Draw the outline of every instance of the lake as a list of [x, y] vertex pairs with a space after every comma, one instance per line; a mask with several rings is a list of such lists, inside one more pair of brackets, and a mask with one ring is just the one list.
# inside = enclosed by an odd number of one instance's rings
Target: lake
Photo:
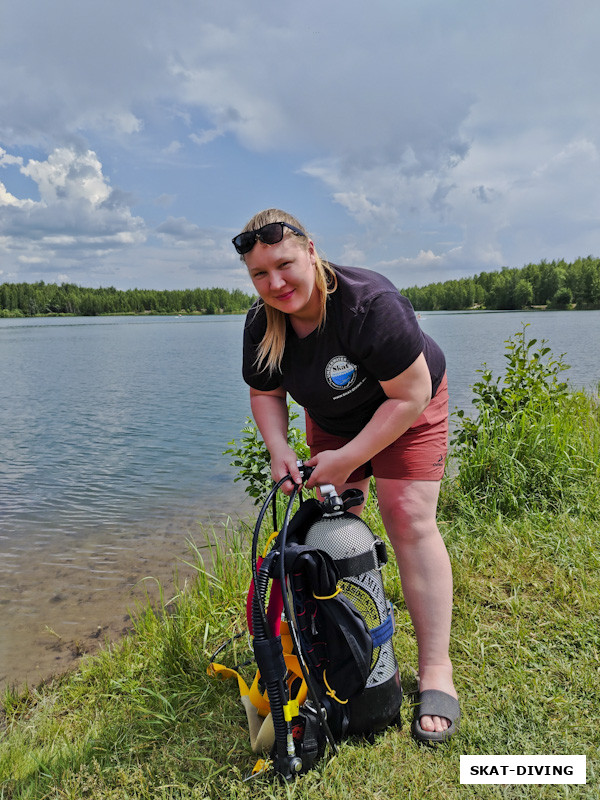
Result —
[[[0, 686], [26, 680], [32, 683], [77, 661], [79, 655], [129, 626], [128, 609], [143, 590], [160, 583], [168, 587], [175, 569], [188, 576], [188, 538], [204, 547], [207, 524], [221, 532], [228, 519], [255, 513], [223, 452], [230, 440], [237, 437], [249, 411], [247, 391], [240, 376], [243, 316], [145, 317], [0, 319], [0, 609]], [[420, 324], [443, 347], [447, 357], [451, 407], [469, 409], [478, 370], [485, 361], [497, 375], [504, 369], [504, 341], [529, 323], [528, 337], [546, 338], [555, 356], [563, 354], [571, 369], [563, 374], [573, 386], [595, 390], [599, 382], [600, 311], [582, 312], [422, 312]]]

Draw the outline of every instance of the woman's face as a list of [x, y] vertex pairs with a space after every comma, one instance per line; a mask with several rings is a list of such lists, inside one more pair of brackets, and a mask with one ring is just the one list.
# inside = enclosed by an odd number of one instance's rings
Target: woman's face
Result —
[[257, 241], [252, 250], [244, 257], [253, 285], [263, 301], [274, 308], [298, 319], [306, 320], [319, 319], [320, 313], [320, 305], [319, 294], [315, 284], [316, 266], [314, 244], [309, 239], [308, 248], [298, 243], [296, 236], [285, 236], [280, 242], [271, 246]]

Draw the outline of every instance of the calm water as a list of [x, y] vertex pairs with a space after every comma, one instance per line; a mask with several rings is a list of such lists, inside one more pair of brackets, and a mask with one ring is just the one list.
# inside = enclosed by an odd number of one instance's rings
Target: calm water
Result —
[[231, 488], [231, 471], [221, 453], [249, 413], [246, 392], [239, 377], [241, 317], [130, 318], [3, 320], [0, 329], [0, 534], [11, 540], [16, 526], [23, 536], [75, 535], [103, 524], [128, 525], [132, 520], [165, 518], [178, 506], [202, 507], [207, 513], [223, 508]]
[[[202, 535], [198, 522], [246, 512], [249, 507], [222, 450], [238, 435], [250, 408], [240, 375], [243, 316], [225, 317], [138, 317], [0, 320], [0, 607], [11, 612], [0, 615], [0, 682], [16, 679], [17, 653], [30, 637], [33, 659], [36, 647], [49, 649], [49, 636], [59, 640], [102, 625], [109, 604], [122, 612], [125, 590], [147, 575], [165, 577], [185, 557], [186, 537]], [[447, 355], [451, 407], [469, 408], [477, 369], [486, 361], [496, 374], [503, 369], [504, 340], [530, 322], [529, 336], [547, 339], [555, 355], [563, 354], [572, 368], [564, 375], [574, 386], [594, 389], [599, 383], [600, 312], [424, 313], [420, 325], [438, 341]], [[44, 659], [35, 656], [40, 676], [49, 667]]]

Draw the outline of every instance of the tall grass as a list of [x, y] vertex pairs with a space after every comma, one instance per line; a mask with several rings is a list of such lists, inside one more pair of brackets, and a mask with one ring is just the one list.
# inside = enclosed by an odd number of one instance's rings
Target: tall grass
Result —
[[515, 519], [523, 513], [584, 514], [596, 519], [600, 510], [600, 408], [597, 398], [580, 391], [572, 391], [566, 383], [558, 380], [559, 373], [568, 368], [560, 358], [554, 358], [544, 340], [535, 351], [536, 339], [526, 340], [526, 326], [506, 343], [508, 364], [505, 374], [494, 379], [490, 371], [484, 367], [481, 380], [474, 385], [474, 418], [458, 411], [453, 456], [458, 465], [457, 477], [447, 488], [446, 499], [454, 513], [469, 512], [493, 517], [499, 514]]
[[[192, 542], [189, 555], [197, 576], [156, 607], [139, 608], [134, 632], [117, 645], [85, 661], [78, 671], [38, 687], [5, 692], [0, 723], [0, 800], [43, 800], [198, 798], [369, 798], [586, 798], [598, 795], [600, 679], [600, 534], [598, 520], [597, 464], [590, 443], [598, 442], [598, 413], [595, 399], [566, 389], [537, 392], [552, 399], [528, 405], [535, 391], [521, 398], [522, 415], [508, 411], [501, 398], [481, 404], [456, 447], [469, 464], [460, 463], [458, 475], [446, 482], [441, 511], [441, 527], [453, 564], [455, 595], [452, 654], [462, 711], [461, 732], [437, 751], [417, 746], [409, 735], [415, 679], [416, 645], [394, 564], [384, 569], [386, 588], [396, 610], [394, 642], [406, 696], [401, 712], [403, 726], [378, 735], [373, 744], [351, 740], [344, 742], [336, 759], [325, 758], [311, 771], [287, 787], [268, 775], [244, 781], [255, 761], [235, 681], [220, 682], [205, 673], [211, 654], [218, 645], [245, 628], [245, 598], [250, 576], [248, 527], [240, 523], [216, 538], [211, 557], [205, 562]], [[460, 754], [587, 755], [587, 785], [462, 786], [459, 782]], [[251, 652], [243, 636], [221, 654], [230, 665], [244, 660]], [[365, 517], [376, 533], [384, 537], [373, 496]], [[575, 488], [559, 486], [566, 475]]]

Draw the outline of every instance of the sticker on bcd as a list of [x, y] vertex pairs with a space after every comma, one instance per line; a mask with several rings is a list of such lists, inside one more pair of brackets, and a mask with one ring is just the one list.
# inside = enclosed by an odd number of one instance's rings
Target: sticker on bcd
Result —
[[357, 375], [357, 366], [348, 360], [346, 356], [341, 355], [330, 359], [326, 367], [325, 372], [326, 378], [328, 383], [332, 388], [341, 390], [349, 388], [355, 382]]

